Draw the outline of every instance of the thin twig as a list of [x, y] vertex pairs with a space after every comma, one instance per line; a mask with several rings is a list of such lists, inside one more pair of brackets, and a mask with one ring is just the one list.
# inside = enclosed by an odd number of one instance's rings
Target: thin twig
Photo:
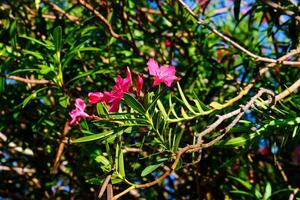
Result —
[[69, 122], [70, 121], [67, 121], [64, 126], [63, 134], [61, 140], [61, 141], [58, 148], [54, 162], [52, 170], [52, 173], [56, 173], [57, 169], [59, 165], [59, 162], [61, 158], [65, 145], [65, 142], [63, 142], [66, 138], [66, 136], [68, 133], [70, 129]]
[[261, 0], [261, 1], [274, 9], [283, 13], [289, 16], [293, 17], [298, 21], [300, 22], [300, 16], [297, 16], [293, 11], [289, 10], [278, 4], [272, 1], [268, 0]]
[[300, 87], [300, 77], [296, 82], [282, 92], [277, 95], [276, 94], [275, 101], [276, 102], [281, 100], [292, 93]]
[[207, 148], [214, 145], [214, 144], [218, 142], [234, 127], [245, 113], [246, 111], [250, 109], [250, 108], [255, 102], [255, 101], [265, 93], [274, 97], [274, 93], [270, 91], [265, 89], [261, 89], [256, 95], [252, 97], [250, 101], [244, 106], [240, 106], [242, 107], [239, 109], [238, 109], [240, 113], [239, 113], [231, 123], [222, 130], [225, 132], [213, 140], [207, 143], [203, 144], [202, 143], [203, 148]]
[[0, 76], [3, 77], [14, 80], [28, 84], [41, 84], [43, 85], [48, 84], [52, 84], [52, 82], [48, 80], [42, 80], [30, 79], [24, 78], [17, 76], [4, 74], [0, 73]]
[[80, 24], [79, 19], [78, 17], [70, 15], [65, 11], [55, 4], [46, 0], [45, 0], [42, 2], [48, 3], [51, 7], [53, 10], [58, 12], [64, 16], [72, 22], [77, 23], [75, 24]]
[[127, 39], [126, 39], [120, 35], [115, 32], [114, 31], [111, 25], [105, 17], [96, 10], [95, 10], [93, 6], [84, 0], [79, 0], [80, 3], [85, 7], [94, 13], [94, 15], [100, 19], [105, 25], [109, 31], [109, 32], [111, 35], [113, 37], [121, 41], [125, 42], [126, 41], [127, 43]]
[[136, 46], [136, 44], [132, 42], [120, 35], [116, 33], [113, 29], [111, 25], [105, 17], [96, 10], [95, 10], [93, 6], [84, 0], [79, 0], [80, 4], [81, 4], [88, 9], [93, 12], [96, 17], [97, 17], [104, 23], [108, 30], [111, 36], [122, 42], [123, 42], [131, 46], [134, 52], [138, 55], [144, 57], [144, 54], [141, 52], [139, 50]]
[[297, 67], [300, 67], [300, 62], [294, 61], [281, 61], [277, 59], [267, 58], [269, 57], [263, 57], [255, 54], [245, 48], [222, 33], [220, 32], [215, 28], [207, 23], [203, 20], [198, 18], [198, 17], [186, 4], [183, 0], [178, 0], [179, 2], [183, 7], [185, 9], [196, 19], [199, 24], [207, 28], [211, 31], [216, 35], [218, 36], [223, 40], [227, 42], [233, 46], [246, 54], [251, 57], [257, 62], [259, 61], [263, 62], [274, 63], [285, 65], [289, 65]]

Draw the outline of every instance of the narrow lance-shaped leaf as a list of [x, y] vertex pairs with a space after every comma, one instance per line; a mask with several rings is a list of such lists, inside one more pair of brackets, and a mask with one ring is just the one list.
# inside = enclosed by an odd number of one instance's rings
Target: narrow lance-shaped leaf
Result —
[[61, 51], [62, 43], [62, 30], [61, 26], [59, 26], [55, 28], [54, 31], [53, 35], [55, 50], [57, 53]]
[[146, 111], [145, 110], [141, 103], [137, 101], [134, 97], [129, 94], [125, 93], [123, 97], [125, 102], [126, 102], [126, 104], [132, 108], [136, 111], [137, 111], [142, 114], [145, 114]]
[[188, 102], [183, 92], [179, 83], [177, 81], [178, 90], [180, 94], [182, 100], [186, 107], [194, 114], [196, 114], [196, 113]]
[[125, 177], [125, 171], [124, 162], [124, 158], [123, 154], [122, 149], [120, 149], [119, 154], [119, 159], [118, 157], [119, 163], [118, 161], [119, 165], [119, 173], [124, 179]]
[[163, 164], [161, 163], [157, 164], [148, 166], [142, 171], [141, 176], [143, 177], [151, 173], [161, 166]]
[[106, 131], [108, 132], [104, 132], [99, 134], [94, 134], [92, 135], [79, 138], [73, 141], [73, 143], [77, 143], [88, 142], [101, 139], [106, 137], [114, 133], [114, 131]]

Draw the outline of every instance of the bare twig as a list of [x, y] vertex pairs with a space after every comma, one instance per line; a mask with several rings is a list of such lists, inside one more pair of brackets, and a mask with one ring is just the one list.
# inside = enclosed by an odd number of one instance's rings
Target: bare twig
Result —
[[48, 80], [42, 80], [30, 79], [24, 78], [17, 76], [4, 74], [0, 73], [0, 76], [3, 77], [14, 80], [25, 83], [30, 84], [41, 84], [43, 85], [47, 84], [51, 84], [53, 83]]
[[142, 52], [140, 52], [138, 48], [136, 46], [135, 42], [132, 42], [120, 35], [116, 33], [113, 29], [111, 25], [105, 17], [96, 10], [95, 10], [93, 6], [86, 1], [84, 0], [79, 0], [80, 4], [81, 4], [88, 9], [93, 12], [96, 17], [97, 17], [104, 23], [108, 30], [111, 36], [122, 42], [123, 42], [131, 46], [135, 53], [139, 55], [140, 56], [144, 56]]
[[106, 18], [102, 15], [96, 10], [95, 10], [93, 6], [84, 0], [79, 0], [80, 3], [85, 7], [94, 13], [94, 15], [100, 19], [105, 25], [109, 31], [109, 32], [111, 35], [113, 37], [121, 41], [125, 42], [126, 41], [127, 43], [127, 39], [126, 39], [120, 35], [115, 32], [114, 31], [111, 25]]
[[70, 121], [67, 121], [64, 126], [63, 134], [61, 140], [61, 141], [58, 148], [54, 162], [52, 170], [52, 173], [56, 173], [57, 169], [59, 165], [59, 162], [65, 146], [65, 144], [64, 140], [66, 139], [66, 135], [67, 135], [70, 129], [69, 122]]
[[54, 10], [60, 13], [72, 22], [77, 23], [75, 24], [80, 24], [79, 22], [79, 18], [75, 16], [70, 15], [58, 6], [55, 4], [51, 2], [49, 2], [45, 0], [44, 1], [44, 2], [49, 3], [49, 4], [53, 10]]
[[297, 67], [300, 67], [300, 62], [294, 61], [283, 61], [276, 59], [269, 58], [267, 57], [263, 57], [255, 54], [245, 48], [222, 33], [220, 32], [215, 28], [207, 23], [203, 20], [198, 18], [198, 17], [186, 4], [183, 0], [178, 0], [181, 5], [196, 19], [199, 24], [207, 28], [223, 40], [227, 42], [233, 46], [246, 54], [251, 57], [256, 61], [258, 62], [258, 61], [271, 63], [275, 63], [285, 65], [289, 65]]
[[286, 89], [282, 92], [277, 95], [276, 94], [275, 101], [276, 102], [281, 100], [292, 93], [300, 87], [300, 77], [295, 83]]
[[[270, 91], [265, 89], [261, 89], [256, 95], [252, 97], [250, 101], [244, 106], [241, 106], [241, 108], [236, 110], [236, 111], [239, 110], [239, 113], [231, 123], [222, 130], [225, 132], [213, 140], [205, 144], [202, 144], [203, 148], [207, 148], [214, 145], [216, 143], [220, 141], [238, 122], [245, 113], [246, 111], [250, 109], [250, 108], [255, 102], [255, 101], [265, 93], [274, 97], [274, 93]], [[222, 116], [219, 118], [220, 119]]]
[[296, 15], [297, 14], [292, 11], [288, 9], [287, 9], [280, 5], [272, 1], [268, 0], [260, 0], [263, 2], [274, 9], [283, 13], [289, 16], [293, 17], [300, 22], [300, 16]]

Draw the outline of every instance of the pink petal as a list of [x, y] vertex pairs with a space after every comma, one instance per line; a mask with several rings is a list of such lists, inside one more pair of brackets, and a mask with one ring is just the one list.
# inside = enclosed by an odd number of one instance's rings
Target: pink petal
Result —
[[84, 111], [86, 107], [86, 105], [84, 101], [80, 98], [77, 98], [75, 102], [75, 107], [82, 111]]
[[179, 78], [175, 76], [171, 76], [164, 78], [163, 81], [168, 87], [170, 87], [173, 81], [178, 80], [179, 80]]
[[174, 66], [164, 66], [160, 67], [160, 73], [159, 73], [161, 77], [172, 76], [174, 76], [176, 72], [176, 70]]
[[121, 100], [122, 99], [113, 101], [108, 111], [111, 112], [117, 112], [119, 109], [119, 107]]
[[147, 64], [149, 71], [150, 75], [151, 75], [155, 76], [157, 73], [159, 69], [158, 63], [152, 58], [147, 62]]
[[152, 87], [154, 87], [158, 85], [163, 82], [163, 81], [156, 76], [153, 83]]
[[88, 94], [89, 102], [90, 104], [94, 104], [98, 103], [103, 100], [104, 94], [101, 92], [91, 92], [89, 93]]
[[79, 122], [81, 119], [82, 118], [86, 118], [90, 116], [86, 113], [77, 108], [74, 109], [69, 113], [71, 117], [70, 125], [72, 125]]

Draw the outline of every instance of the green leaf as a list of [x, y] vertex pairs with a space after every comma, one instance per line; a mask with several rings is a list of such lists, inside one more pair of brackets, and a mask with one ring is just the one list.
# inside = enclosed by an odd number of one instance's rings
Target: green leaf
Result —
[[62, 30], [61, 26], [57, 26], [54, 30], [53, 35], [55, 50], [56, 52], [60, 52], [61, 51], [62, 43]]
[[9, 35], [11, 39], [11, 43], [14, 49], [16, 48], [17, 42], [17, 35], [16, 37], [17, 33], [17, 24], [16, 20], [14, 21], [10, 24], [9, 33]]
[[26, 55], [28, 54], [33, 56], [40, 60], [44, 60], [43, 59], [42, 53], [41, 55], [39, 52], [36, 52], [24, 49], [22, 52]]
[[142, 171], [141, 176], [143, 177], [151, 173], [161, 166], [162, 164], [163, 163], [159, 163], [157, 164], [148, 166]]
[[111, 179], [111, 183], [114, 184], [116, 184], [121, 182], [124, 181], [120, 178], [118, 173], [114, 172], [112, 175]]
[[129, 94], [125, 93], [123, 97], [125, 102], [126, 102], [126, 104], [132, 108], [136, 111], [137, 111], [142, 114], [145, 114], [146, 111], [145, 110], [141, 103], [137, 101], [134, 97]]
[[96, 140], [102, 139], [109, 136], [110, 135], [114, 133], [114, 131], [108, 131], [98, 134], [96, 134], [92, 135], [79, 138], [73, 141], [73, 143], [77, 143], [88, 142]]
[[252, 194], [252, 193], [244, 191], [238, 190], [234, 190], [230, 191], [230, 193], [237, 194], [241, 196], [248, 196], [254, 198], [256, 197]]
[[123, 153], [121, 148], [120, 151], [118, 160], [119, 162], [118, 161], [119, 167], [119, 173], [124, 179], [125, 177], [125, 173], [124, 162], [124, 158]]
[[97, 103], [96, 107], [98, 115], [107, 115], [108, 113], [108, 112], [104, 104], [105, 103], [100, 102], [98, 103]]
[[4, 92], [5, 90], [5, 78], [1, 77], [0, 78], [0, 93]]
[[96, 162], [101, 163], [104, 165], [110, 165], [110, 164], [109, 160], [105, 157], [101, 155], [98, 155], [95, 159]]
[[19, 36], [19, 37], [32, 41], [34, 43], [36, 43], [45, 47], [48, 49], [53, 49], [51, 47], [53, 46], [49, 46], [49, 45], [42, 42], [32, 37], [26, 36], [27, 35], [23, 35]]
[[158, 107], [161, 112], [161, 113], [166, 120], [167, 118], [168, 117], [165, 109], [161, 101], [159, 99], [157, 102]]
[[271, 199], [270, 198], [272, 194], [272, 188], [270, 182], [267, 182], [264, 195], [263, 198], [265, 200]]
[[196, 114], [196, 113], [193, 109], [192, 107], [188, 102], [183, 92], [179, 83], [180, 82], [177, 82], [178, 90], [180, 94], [182, 100], [186, 107], [194, 114]]
[[252, 189], [252, 185], [248, 182], [239, 178], [231, 176], [227, 176], [230, 178], [238, 182], [246, 188], [246, 189], [251, 190]]
[[66, 96], [61, 96], [59, 99], [59, 103], [63, 108], [67, 108], [68, 104], [68, 97]]
[[227, 140], [220, 141], [217, 145], [221, 147], [236, 147], [245, 145], [247, 142], [248, 141], [253, 139], [260, 134], [257, 132], [254, 133], [252, 133], [248, 135], [238, 137]]

